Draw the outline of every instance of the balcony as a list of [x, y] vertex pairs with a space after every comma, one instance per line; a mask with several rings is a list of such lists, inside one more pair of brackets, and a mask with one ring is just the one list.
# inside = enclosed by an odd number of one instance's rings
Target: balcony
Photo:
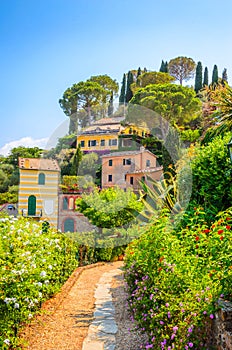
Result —
[[31, 213], [27, 211], [29, 210], [23, 209], [22, 209], [21, 213], [23, 217], [39, 218], [43, 217], [42, 216], [42, 209], [40, 209], [36, 211], [34, 212], [36, 213]]

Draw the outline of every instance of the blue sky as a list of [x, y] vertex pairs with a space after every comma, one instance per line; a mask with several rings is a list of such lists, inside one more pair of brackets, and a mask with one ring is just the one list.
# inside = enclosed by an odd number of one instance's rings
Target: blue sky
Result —
[[231, 0], [218, 1], [212, 0], [146, 0], [139, 2], [127, 0], [6, 0], [0, 0], [0, 43], [1, 47], [0, 64], [0, 91], [1, 113], [0, 153], [4, 153], [12, 146], [22, 144], [31, 146], [35, 144], [42, 146], [53, 133], [67, 119], [57, 102], [66, 89], [74, 83], [87, 79], [92, 75], [107, 74], [121, 83], [123, 73], [129, 70], [145, 67], [150, 70], [159, 70], [162, 59], [167, 61], [178, 56], [186, 56], [202, 62], [203, 67], [207, 66], [209, 70], [209, 78], [211, 80], [213, 65], [217, 64], [220, 76], [223, 69], [227, 68], [229, 83], [232, 83], [232, 24], [231, 20], [232, 6]]

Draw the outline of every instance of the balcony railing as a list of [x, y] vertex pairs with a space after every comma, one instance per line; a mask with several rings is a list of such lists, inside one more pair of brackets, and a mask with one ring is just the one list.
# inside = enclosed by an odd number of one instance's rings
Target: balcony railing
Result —
[[23, 217], [29, 217], [38, 218], [42, 217], [42, 209], [38, 210], [33, 214], [29, 213], [28, 210], [24, 209], [23, 208], [21, 212]]

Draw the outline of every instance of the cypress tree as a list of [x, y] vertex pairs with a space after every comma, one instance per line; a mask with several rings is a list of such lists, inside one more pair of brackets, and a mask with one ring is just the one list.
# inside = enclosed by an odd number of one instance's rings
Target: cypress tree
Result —
[[205, 67], [204, 74], [203, 82], [203, 86], [208, 86], [209, 82], [208, 77], [208, 69], [209, 68]]
[[214, 65], [212, 76], [212, 84], [218, 84], [218, 70], [217, 65]]
[[225, 82], [229, 83], [228, 82], [227, 69], [225, 67], [222, 73], [222, 80], [223, 84]]
[[137, 73], [137, 79], [142, 73], [141, 68], [139, 66]]
[[198, 93], [202, 88], [202, 64], [203, 63], [199, 62], [198, 61], [196, 69], [195, 82], [195, 88], [194, 88], [196, 93]]
[[168, 62], [166, 61], [165, 63], [162, 59], [160, 70], [159, 71], [161, 72], [168, 73]]
[[160, 68], [159, 72], [160, 71], [161, 72], [165, 72], [165, 64], [163, 60], [162, 60]]
[[124, 74], [123, 77], [122, 83], [121, 90], [119, 98], [119, 103], [123, 103], [124, 105], [125, 101], [126, 85], [126, 74]]
[[145, 66], [144, 69], [144, 73], [147, 72], [147, 68]]
[[168, 73], [168, 64], [167, 60], [164, 64], [164, 72], [167, 73]]
[[113, 92], [111, 92], [110, 101], [109, 100], [108, 111], [108, 116], [112, 115], [113, 113]]
[[130, 87], [133, 82], [134, 82], [133, 75], [131, 71], [129, 71], [127, 75], [127, 84], [126, 89], [125, 102], [128, 103], [131, 99], [133, 96], [133, 95], [132, 91]]

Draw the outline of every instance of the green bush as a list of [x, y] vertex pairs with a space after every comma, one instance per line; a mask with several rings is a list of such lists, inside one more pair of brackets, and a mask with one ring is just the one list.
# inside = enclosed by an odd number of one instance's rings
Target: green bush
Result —
[[78, 264], [76, 257], [77, 247], [75, 243], [63, 234], [48, 229], [46, 233], [43, 232], [42, 223], [38, 223], [21, 218], [1, 218], [0, 223], [0, 317], [1, 321], [0, 326], [0, 349], [8, 348], [9, 343], [12, 347], [17, 345], [17, 334], [21, 324], [30, 320], [43, 302], [56, 293]]
[[232, 215], [232, 210], [221, 213], [217, 221], [209, 228], [203, 220], [204, 213], [196, 210], [196, 215], [199, 219], [189, 219], [189, 226], [179, 231], [175, 231], [170, 227], [169, 214], [164, 214], [153, 222], [148, 230], [137, 240], [131, 243], [126, 251], [125, 264], [125, 276], [128, 288], [128, 296], [129, 307], [136, 326], [147, 333], [149, 337], [149, 343], [145, 345], [146, 348], [161, 349], [208, 349], [207, 340], [207, 326], [215, 316], [216, 309], [215, 302], [221, 297], [232, 298], [231, 290], [232, 276], [232, 254], [231, 247], [232, 235], [231, 231]]
[[224, 137], [219, 136], [206, 146], [196, 147], [194, 156], [192, 160], [192, 174], [193, 178], [192, 185], [192, 197], [191, 201], [199, 205], [203, 206], [204, 210], [208, 212], [212, 217], [216, 215], [218, 211], [222, 211], [230, 207], [232, 198], [231, 175], [231, 165], [226, 145], [229, 141], [231, 135], [227, 135]]

